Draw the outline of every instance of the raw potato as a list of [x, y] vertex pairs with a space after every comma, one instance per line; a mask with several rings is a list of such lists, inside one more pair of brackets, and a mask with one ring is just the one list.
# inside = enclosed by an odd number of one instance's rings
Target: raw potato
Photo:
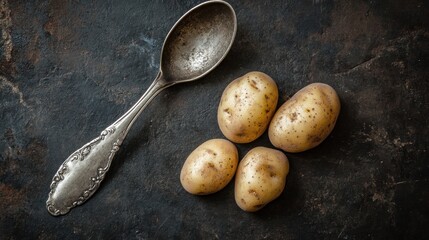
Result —
[[277, 198], [283, 192], [286, 182], [286, 178], [289, 171], [289, 163], [285, 154], [279, 150], [263, 147], [256, 147], [249, 151], [241, 161], [237, 170], [235, 182], [235, 200], [238, 206], [245, 211], [253, 212], [262, 208], [267, 204]]
[[340, 101], [337, 94], [333, 88], [326, 84], [320, 83], [314, 83], [305, 87], [296, 93], [292, 98], [287, 101], [278, 109], [271, 122], [269, 128], [269, 139], [274, 146], [288, 152], [301, 152], [318, 146], [332, 131], [336, 123], [340, 110]]
[[205, 142], [196, 148], [187, 158], [181, 170], [180, 179], [182, 185], [187, 192], [198, 195], [207, 195], [218, 191], [225, 187], [230, 182], [234, 175], [238, 164], [238, 151], [234, 144], [233, 144], [227, 140], [221, 139], [213, 139]]
[[256, 139], [264, 133], [268, 126], [271, 119], [275, 112], [278, 100], [278, 89], [274, 80], [267, 75], [261, 72], [250, 72], [245, 75], [232, 81], [226, 88], [223, 93], [221, 99], [218, 109], [217, 118], [220, 129], [226, 138], [236, 143], [248, 143]]

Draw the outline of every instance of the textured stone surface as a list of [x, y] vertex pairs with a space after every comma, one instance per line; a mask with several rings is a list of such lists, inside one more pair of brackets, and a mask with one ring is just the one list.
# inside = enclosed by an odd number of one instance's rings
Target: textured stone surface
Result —
[[[50, 183], [55, 172], [69, 154], [96, 136], [136, 101], [156, 75], [162, 42], [169, 29], [182, 14], [201, 1], [48, 1], [0, 0], [0, 239], [252, 239], [429, 239], [429, 207], [428, 117], [429, 110], [429, 5], [423, 0], [401, 1], [274, 1], [230, 1], [238, 16], [238, 29], [236, 41], [224, 62], [210, 74], [199, 81], [175, 86], [158, 95], [137, 121], [114, 161], [100, 189], [88, 202], [62, 217], [53, 217], [44, 209]], [[251, 214], [241, 211], [234, 202], [232, 183], [217, 194], [202, 197], [187, 194], [180, 184], [179, 177], [181, 167], [188, 154], [206, 139], [223, 137], [216, 123], [216, 112], [221, 93], [229, 82], [251, 70], [263, 71], [277, 81], [280, 92], [280, 104], [302, 87], [313, 82], [325, 82], [334, 87], [341, 98], [342, 110], [336, 127], [327, 140], [318, 147], [305, 153], [289, 154], [291, 170], [284, 193], [259, 212]], [[271, 146], [266, 134], [253, 143], [238, 145], [241, 157], [253, 146]]]

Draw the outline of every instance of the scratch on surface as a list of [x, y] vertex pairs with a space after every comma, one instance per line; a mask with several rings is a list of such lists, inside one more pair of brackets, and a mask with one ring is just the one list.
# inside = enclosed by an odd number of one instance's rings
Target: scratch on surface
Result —
[[339, 239], [343, 233], [347, 226], [347, 222], [341, 230], [338, 236], [336, 237]]
[[167, 217], [159, 226], [157, 229], [156, 234], [155, 232], [155, 237], [156, 239], [159, 231], [166, 222], [168, 221], [170, 217]]
[[350, 73], [361, 68], [362, 67], [370, 67], [373, 61], [374, 61], [381, 57], [380, 56], [376, 56], [369, 59], [357, 64], [346, 70], [339, 72], [338, 72], [333, 75], [342, 75]]
[[19, 101], [19, 103], [23, 105], [25, 107], [29, 107], [27, 103], [26, 103], [24, 99], [23, 94], [19, 89], [17, 85], [7, 79], [3, 76], [0, 76], [0, 89], [3, 89], [4, 87], [8, 87], [13, 91], [11, 92], [17, 95], [18, 95]]
[[417, 183], [422, 181], [425, 182], [423, 181], [428, 181], [429, 179], [423, 179], [419, 180], [409, 180], [396, 182], [394, 183], [395, 187], [397, 185], [406, 184], [413, 183]]
[[313, 0], [313, 4], [323, 3], [325, 1], [323, 0]]
[[13, 46], [11, 38], [10, 29], [12, 25], [11, 17], [10, 14], [11, 12], [9, 8], [8, 3], [6, 0], [0, 0], [0, 17], [1, 39], [1, 43], [3, 50], [3, 54], [7, 62], [11, 61]]

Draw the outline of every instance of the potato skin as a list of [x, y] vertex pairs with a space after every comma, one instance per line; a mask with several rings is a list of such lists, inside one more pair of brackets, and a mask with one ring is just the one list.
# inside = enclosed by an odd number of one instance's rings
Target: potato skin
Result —
[[332, 131], [336, 123], [340, 110], [340, 101], [338, 96], [334, 89], [327, 84], [319, 83], [313, 83], [301, 89], [291, 98], [280, 107], [275, 114], [270, 124], [268, 132], [269, 138], [272, 144], [276, 147], [288, 152], [301, 152], [318, 146]]
[[207, 195], [218, 191], [225, 187], [230, 182], [234, 175], [238, 164], [238, 152], [236, 146], [228, 140], [222, 139], [211, 139], [198, 146], [187, 158], [181, 170], [180, 179], [182, 185], [187, 192], [197, 195]]
[[250, 150], [240, 162], [236, 174], [234, 194], [236, 203], [242, 210], [250, 212], [258, 211], [270, 202], [277, 198], [281, 194], [285, 187], [286, 182], [286, 178], [289, 172], [289, 162], [285, 154], [279, 150], [263, 147], [257, 147]]
[[278, 89], [274, 80], [264, 73], [254, 71], [246, 74], [232, 81], [225, 89], [222, 95], [218, 109], [217, 117], [219, 127], [226, 138], [235, 143], [248, 143], [256, 139], [264, 133], [268, 126], [277, 106], [278, 98]]

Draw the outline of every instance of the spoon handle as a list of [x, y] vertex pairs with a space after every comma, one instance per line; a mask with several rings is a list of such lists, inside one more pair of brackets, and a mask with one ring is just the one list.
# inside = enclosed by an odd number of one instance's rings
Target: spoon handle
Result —
[[87, 143], [70, 155], [62, 164], [54, 176], [51, 185], [48, 199], [46, 203], [47, 210], [54, 216], [63, 215], [69, 212], [71, 208], [82, 204], [92, 196], [99, 186], [110, 166], [113, 158], [122, 143], [133, 123], [148, 104], [160, 91], [171, 85], [166, 82], [160, 72], [154, 81], [140, 99], [122, 116], [118, 120], [101, 132], [98, 137]]

